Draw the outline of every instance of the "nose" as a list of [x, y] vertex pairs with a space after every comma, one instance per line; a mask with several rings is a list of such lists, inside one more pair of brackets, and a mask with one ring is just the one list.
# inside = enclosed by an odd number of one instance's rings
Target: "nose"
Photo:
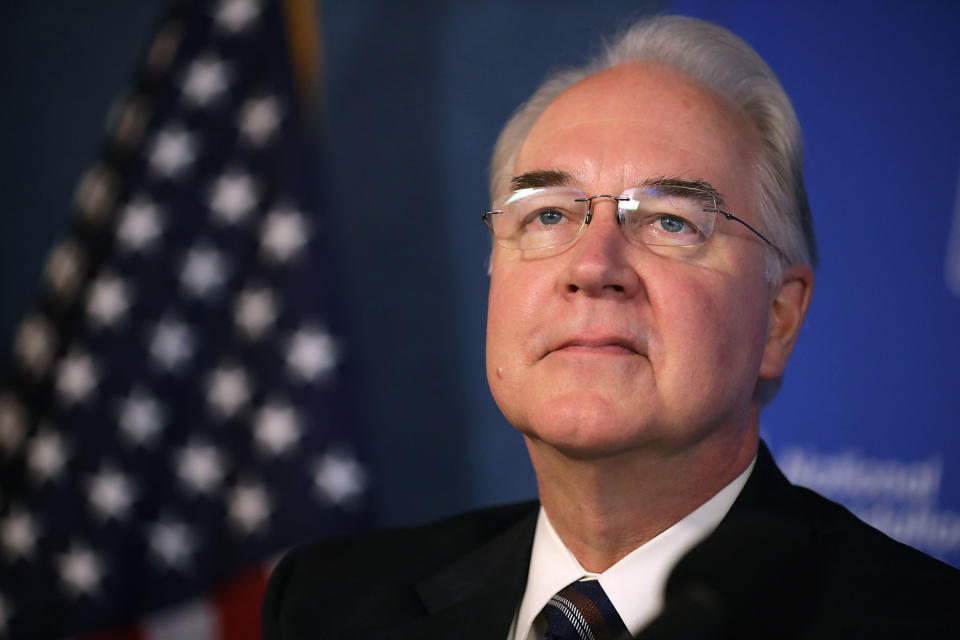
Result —
[[592, 201], [592, 216], [589, 224], [576, 243], [567, 253], [565, 265], [561, 273], [560, 285], [568, 295], [577, 293], [593, 297], [633, 297], [642, 287], [640, 276], [629, 259], [634, 252], [620, 230], [617, 217], [617, 203], [614, 199], [603, 197]]

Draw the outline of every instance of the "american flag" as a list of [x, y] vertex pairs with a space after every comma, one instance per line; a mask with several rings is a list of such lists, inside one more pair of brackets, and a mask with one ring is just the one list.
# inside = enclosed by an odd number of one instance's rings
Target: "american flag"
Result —
[[366, 522], [367, 478], [345, 394], [347, 370], [335, 307], [336, 270], [325, 247], [325, 225], [314, 189], [319, 171], [311, 158], [284, 33], [292, 15], [276, 0], [202, 0], [175, 3], [150, 45], [133, 85], [112, 111], [100, 161], [81, 178], [75, 197], [76, 221], [45, 263], [42, 293], [15, 335], [13, 363], [0, 386], [0, 638], [56, 638], [111, 633], [110, 637], [222, 638], [259, 637], [259, 608], [267, 563], [284, 549], [303, 539], [346, 532]]

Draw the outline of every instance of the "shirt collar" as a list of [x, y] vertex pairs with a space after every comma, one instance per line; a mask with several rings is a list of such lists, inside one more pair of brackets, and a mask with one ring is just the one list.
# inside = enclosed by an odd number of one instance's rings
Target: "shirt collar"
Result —
[[664, 531], [627, 555], [600, 575], [586, 571], [560, 539], [542, 507], [539, 511], [526, 587], [515, 621], [515, 631], [510, 637], [515, 640], [527, 640], [532, 632], [534, 620], [553, 595], [571, 583], [582, 578], [596, 578], [632, 634], [637, 634], [663, 607], [663, 591], [670, 572], [683, 555], [714, 530], [729, 510], [745, 484], [756, 462], [755, 458], [741, 474], [698, 508]]

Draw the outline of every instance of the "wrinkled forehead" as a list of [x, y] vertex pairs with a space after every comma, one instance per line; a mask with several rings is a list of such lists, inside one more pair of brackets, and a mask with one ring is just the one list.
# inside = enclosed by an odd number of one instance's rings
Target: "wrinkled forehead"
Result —
[[[582, 80], [562, 92], [539, 117], [521, 145], [514, 162], [513, 175], [537, 169], [556, 168], [569, 172], [585, 184], [600, 179], [613, 183], [619, 179], [623, 185], [649, 175], [693, 175], [722, 183], [728, 189], [739, 179], [735, 172], [751, 165], [759, 148], [759, 138], [752, 124], [742, 110], [681, 72], [662, 65], [647, 63], [628, 63], [607, 69]], [[615, 183], [605, 187], [615, 189]]]

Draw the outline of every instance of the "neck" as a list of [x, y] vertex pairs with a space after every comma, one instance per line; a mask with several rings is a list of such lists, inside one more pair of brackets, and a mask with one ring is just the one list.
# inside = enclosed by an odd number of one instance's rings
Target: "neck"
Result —
[[544, 441], [526, 437], [528, 449], [537, 475], [540, 500], [557, 534], [586, 570], [596, 573], [604, 571], [626, 555], [668, 528], [702, 505], [745, 470], [755, 455], [758, 441], [757, 430], [753, 427], [737, 433], [738, 437], [710, 438], [679, 451], [638, 449], [599, 458], [577, 458], [560, 451]]

